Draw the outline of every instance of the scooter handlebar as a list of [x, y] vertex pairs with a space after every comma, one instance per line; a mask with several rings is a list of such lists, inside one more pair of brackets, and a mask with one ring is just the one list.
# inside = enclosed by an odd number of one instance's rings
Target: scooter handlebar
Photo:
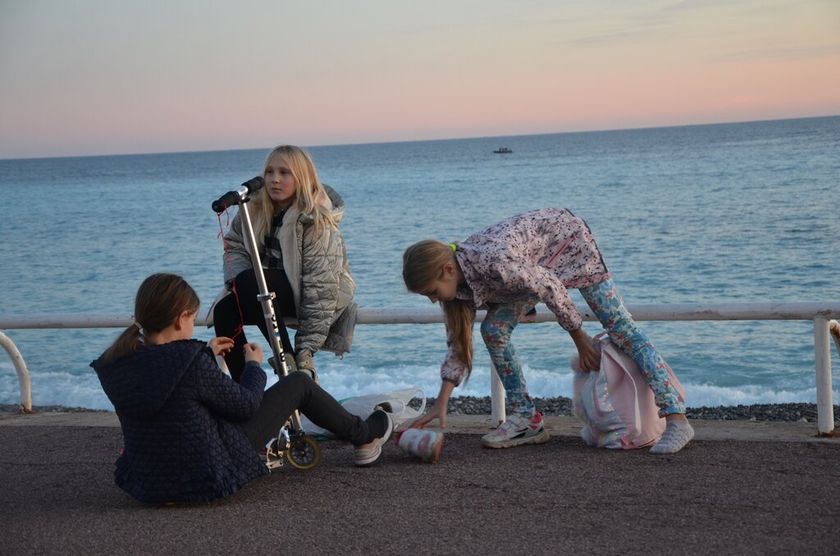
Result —
[[237, 205], [246, 200], [248, 195], [257, 191], [264, 186], [264, 181], [262, 177], [257, 176], [243, 183], [242, 188], [238, 191], [229, 191], [216, 200], [212, 202], [212, 210], [217, 213], [222, 213], [230, 206]]

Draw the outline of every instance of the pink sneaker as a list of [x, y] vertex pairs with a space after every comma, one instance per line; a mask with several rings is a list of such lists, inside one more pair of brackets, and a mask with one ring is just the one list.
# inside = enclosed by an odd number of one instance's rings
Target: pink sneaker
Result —
[[541, 412], [536, 412], [531, 419], [515, 415], [510, 417], [494, 431], [483, 436], [481, 440], [483, 446], [490, 448], [505, 448], [528, 444], [540, 444], [549, 441], [549, 435], [543, 425], [543, 418]]

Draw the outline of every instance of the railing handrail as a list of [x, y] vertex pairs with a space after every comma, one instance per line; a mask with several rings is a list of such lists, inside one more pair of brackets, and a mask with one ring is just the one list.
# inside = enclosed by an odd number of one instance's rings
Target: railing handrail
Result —
[[[634, 319], [640, 321], [711, 321], [734, 320], [812, 320], [818, 317], [829, 319], [840, 318], [840, 302], [765, 302], [761, 303], [692, 303], [670, 304], [636, 304], [627, 306]], [[131, 315], [82, 314], [31, 314], [27, 315], [0, 315], [0, 329], [120, 328], [131, 325]], [[443, 314], [438, 307], [424, 307], [407, 310], [389, 309], [359, 309], [356, 324], [426, 324], [443, 322]], [[557, 319], [546, 307], [539, 306], [533, 322], [551, 322]], [[589, 321], [596, 320], [589, 307], [581, 305], [577, 307], [584, 319]], [[207, 325], [207, 321], [203, 314], [196, 324]], [[484, 314], [480, 310], [476, 320], [481, 320]], [[294, 319], [286, 319], [290, 324], [294, 324]]]
[[[840, 324], [831, 319], [840, 318], [840, 302], [765, 302], [761, 303], [696, 303], [674, 304], [640, 304], [627, 306], [636, 321], [801, 320], [811, 320], [814, 324], [818, 428], [820, 434], [831, 434], [834, 429], [831, 371], [830, 340], [832, 335], [840, 352]], [[16, 367], [21, 387], [21, 406], [24, 411], [31, 410], [31, 383], [25, 362], [13, 342], [1, 330], [14, 329], [111, 328], [128, 327], [132, 322], [130, 315], [31, 314], [27, 315], [0, 315], [0, 346], [6, 350]], [[426, 307], [406, 310], [382, 309], [359, 309], [356, 324], [426, 324], [443, 322], [443, 315], [438, 307]], [[504, 392], [495, 373], [491, 373], [491, 390], [493, 417], [504, 419]], [[546, 307], [540, 306], [529, 322], [551, 322], [557, 319]], [[585, 306], [577, 306], [584, 320], [596, 320], [591, 310]], [[208, 325], [207, 316], [203, 315], [196, 322], [200, 325]], [[484, 320], [484, 311], [476, 315], [476, 321]]]

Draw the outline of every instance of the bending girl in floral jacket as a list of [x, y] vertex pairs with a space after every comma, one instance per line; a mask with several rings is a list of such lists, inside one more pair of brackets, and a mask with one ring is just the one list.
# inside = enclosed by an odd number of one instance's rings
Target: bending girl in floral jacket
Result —
[[510, 340], [513, 329], [539, 302], [545, 303], [574, 341], [584, 370], [599, 369], [599, 357], [588, 336], [581, 328], [582, 320], [566, 289], [577, 288], [616, 344], [638, 364], [667, 423], [664, 435], [651, 449], [651, 453], [676, 453], [692, 439], [694, 432], [686, 418], [684, 400], [669, 382], [665, 362], [633, 320], [617, 291], [602, 256], [586, 223], [566, 209], [547, 208], [511, 217], [457, 244], [428, 240], [414, 244], [404, 252], [403, 278], [409, 291], [427, 296], [433, 303], [440, 301], [444, 309], [449, 349], [441, 370], [442, 386], [434, 407], [412, 425], [422, 427], [437, 418], [444, 427], [448, 400], [454, 388], [468, 376], [472, 365], [472, 330], [476, 309], [487, 309], [487, 316], [481, 326], [481, 332], [494, 366], [504, 385], [512, 416], [494, 431], [484, 436], [481, 441], [487, 447], [500, 448], [548, 441], [548, 434], [528, 392], [522, 369]]

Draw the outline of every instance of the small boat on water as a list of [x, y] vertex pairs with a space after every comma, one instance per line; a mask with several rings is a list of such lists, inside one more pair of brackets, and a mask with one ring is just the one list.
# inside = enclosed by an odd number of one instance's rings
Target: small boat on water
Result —
[[498, 154], [509, 154], [513, 152], [510, 148], [506, 147], [501, 147], [498, 149], [493, 151], [493, 153]]

